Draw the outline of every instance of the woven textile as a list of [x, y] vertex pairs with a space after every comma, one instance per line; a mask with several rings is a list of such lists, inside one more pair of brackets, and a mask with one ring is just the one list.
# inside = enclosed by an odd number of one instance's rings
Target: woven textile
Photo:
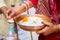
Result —
[[50, 12], [48, 2], [45, 0], [38, 0], [37, 11], [36, 12], [37, 14], [41, 14], [45, 15], [50, 16], [50, 14], [49, 10]]
[[[58, 12], [57, 12], [56, 5], [54, 0], [38, 0], [38, 4], [36, 9], [36, 12], [37, 14], [42, 14], [45, 15], [51, 18], [55, 23], [58, 23]], [[39, 40], [58, 40], [59, 39], [60, 40], [60, 37], [58, 33], [52, 33], [51, 35], [45, 36], [44, 37], [42, 35], [39, 36]], [[54, 1], [53, 3], [52, 1]], [[52, 8], [52, 7], [54, 7]], [[52, 2], [52, 3], [51, 2]]]

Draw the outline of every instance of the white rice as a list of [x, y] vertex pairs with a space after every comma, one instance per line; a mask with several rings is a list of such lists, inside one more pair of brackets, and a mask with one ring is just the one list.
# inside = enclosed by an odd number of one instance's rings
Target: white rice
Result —
[[36, 17], [28, 17], [28, 21], [26, 22], [25, 22], [22, 20], [17, 23], [21, 25], [32, 26], [39, 26], [43, 24], [41, 22], [43, 21], [42, 18]]

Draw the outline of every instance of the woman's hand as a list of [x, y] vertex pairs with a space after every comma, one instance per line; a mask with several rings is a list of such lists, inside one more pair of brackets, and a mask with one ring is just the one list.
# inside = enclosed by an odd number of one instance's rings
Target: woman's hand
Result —
[[10, 19], [14, 18], [20, 14], [20, 12], [19, 14], [16, 8], [10, 8], [8, 9], [6, 14], [8, 19]]
[[46, 27], [39, 31], [37, 31], [37, 34], [44, 34], [42, 35], [46, 36], [52, 33], [57, 32], [58, 32], [58, 25], [54, 25], [54, 24], [47, 22], [42, 23], [45, 25], [48, 25]]

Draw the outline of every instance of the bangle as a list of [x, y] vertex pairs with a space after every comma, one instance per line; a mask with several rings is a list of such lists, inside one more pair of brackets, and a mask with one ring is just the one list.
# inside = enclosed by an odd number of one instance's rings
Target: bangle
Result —
[[28, 6], [28, 10], [30, 7], [29, 2], [25, 1], [23, 2]]
[[28, 10], [28, 8], [26, 4], [25, 3], [21, 5], [24, 5], [26, 10]]

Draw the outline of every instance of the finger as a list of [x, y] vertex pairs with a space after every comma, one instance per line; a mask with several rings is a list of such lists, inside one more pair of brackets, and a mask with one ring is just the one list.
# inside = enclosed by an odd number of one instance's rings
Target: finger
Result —
[[54, 25], [50, 22], [41, 22], [44, 24], [48, 26], [52, 26]]
[[20, 15], [19, 13], [18, 15], [17, 15], [12, 19], [17, 19]]
[[7, 19], [10, 13], [11, 13], [11, 9], [8, 9], [6, 13]]
[[12, 9], [9, 8], [7, 11], [8, 14]]
[[16, 11], [12, 9], [12, 13], [10, 15], [11, 18], [15, 18], [19, 16], [21, 14], [16, 12]]
[[40, 31], [35, 32], [38, 34], [43, 34], [44, 32], [44, 30], [40, 30]]
[[48, 29], [47, 26], [45, 28], [41, 30], [36, 32], [38, 34], [44, 34], [47, 30]]
[[14, 18], [16, 14], [14, 11], [12, 11], [9, 16], [9, 18]]

